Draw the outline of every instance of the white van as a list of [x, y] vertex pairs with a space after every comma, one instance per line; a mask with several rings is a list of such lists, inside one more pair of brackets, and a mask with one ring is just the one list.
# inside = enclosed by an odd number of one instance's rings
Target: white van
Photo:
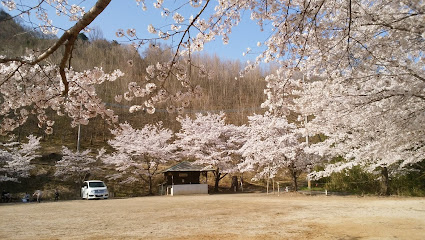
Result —
[[107, 187], [103, 181], [95, 180], [92, 180], [88, 181], [84, 181], [83, 186], [81, 189], [81, 195], [82, 199], [106, 199], [109, 197], [109, 193]]

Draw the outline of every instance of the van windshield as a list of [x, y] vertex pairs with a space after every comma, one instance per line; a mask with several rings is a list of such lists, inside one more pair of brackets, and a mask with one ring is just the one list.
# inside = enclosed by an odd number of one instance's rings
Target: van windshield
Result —
[[93, 188], [98, 187], [105, 187], [104, 183], [102, 182], [89, 182], [89, 187], [95, 187]]

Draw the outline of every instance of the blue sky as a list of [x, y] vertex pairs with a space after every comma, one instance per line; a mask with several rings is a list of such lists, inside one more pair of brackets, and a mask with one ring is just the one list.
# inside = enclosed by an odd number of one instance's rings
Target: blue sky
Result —
[[[148, 11], [143, 11], [140, 6], [138, 7], [134, 0], [112, 1], [108, 7], [92, 24], [92, 26], [97, 26], [101, 28], [106, 39], [111, 40], [122, 40], [115, 36], [116, 30], [121, 28], [125, 30], [129, 28], [136, 29], [138, 36], [140, 33], [144, 37], [157, 37], [147, 32], [147, 26], [151, 23], [155, 26], [162, 26], [169, 22], [173, 19], [164, 19], [161, 15], [161, 10], [154, 8], [150, 1], [146, 1]], [[250, 14], [245, 12], [243, 21], [240, 25], [234, 28], [230, 38], [229, 44], [223, 45], [221, 38], [204, 46], [205, 51], [211, 54], [216, 53], [217, 55], [226, 59], [239, 59], [242, 61], [255, 58], [252, 56], [243, 57], [242, 53], [249, 47], [254, 49], [258, 41], [262, 41], [266, 39], [266, 35], [260, 33], [259, 28], [256, 24], [249, 19]], [[199, 8], [186, 8], [193, 12], [181, 12], [186, 17], [196, 14]], [[210, 10], [217, 4], [213, 0]]]
[[[170, 16], [168, 20], [161, 17], [161, 10], [153, 8], [152, 1], [146, 1], [148, 11], [143, 11], [141, 7], [137, 5], [135, 0], [113, 0], [104, 11], [90, 26], [100, 28], [105, 38], [110, 41], [114, 40], [121, 41], [126, 40], [122, 38], [117, 38], [115, 34], [118, 29], [122, 29], [126, 30], [130, 28], [136, 29], [137, 35], [144, 38], [156, 37], [156, 35], [149, 34], [147, 30], [148, 23], [157, 26], [162, 26], [168, 24], [173, 21]], [[240, 59], [243, 62], [255, 59], [255, 55], [250, 55], [242, 56], [243, 52], [249, 47], [255, 50], [258, 41], [264, 41], [268, 37], [267, 33], [261, 32], [255, 22], [250, 21], [250, 13], [245, 11], [242, 21], [238, 26], [234, 27], [230, 39], [229, 44], [223, 45], [220, 37], [204, 46], [204, 52], [211, 54], [216, 54], [223, 59], [234, 60]], [[65, 29], [70, 27], [76, 22], [70, 22], [67, 17], [57, 17], [53, 8], [52, 8], [49, 14], [53, 21], [53, 25], [58, 25]], [[199, 8], [185, 7], [185, 10], [180, 13], [186, 17], [196, 14]], [[89, 10], [94, 1], [88, 1], [84, 3], [87, 12]], [[216, 3], [215, 1], [211, 1], [208, 11], [211, 12]], [[169, 2], [172, 4], [177, 1], [165, 1], [165, 6]], [[36, 18], [32, 16], [33, 22]]]

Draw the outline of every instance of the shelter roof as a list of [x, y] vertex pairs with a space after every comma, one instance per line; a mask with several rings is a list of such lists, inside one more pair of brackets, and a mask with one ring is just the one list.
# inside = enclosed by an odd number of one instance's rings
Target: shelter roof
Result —
[[169, 172], [201, 172], [214, 171], [216, 170], [210, 167], [203, 167], [205, 166], [196, 165], [190, 162], [184, 161], [183, 161], [161, 172], [164, 172], [162, 173]]

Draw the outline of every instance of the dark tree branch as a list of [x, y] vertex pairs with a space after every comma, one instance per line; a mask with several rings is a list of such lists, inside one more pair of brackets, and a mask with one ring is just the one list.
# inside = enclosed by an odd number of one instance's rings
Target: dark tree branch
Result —
[[14, 19], [23, 15], [24, 14], [29, 14], [30, 12], [31, 11], [40, 7], [45, 1], [46, 0], [41, 0], [38, 4], [26, 10], [21, 12], [22, 13], [16, 14], [18, 15], [8, 17], [0, 21], [0, 22], [2, 21], [6, 21]]
[[228, 173], [226, 173], [222, 175], [219, 179], [220, 180], [224, 178], [224, 177], [228, 175]]
[[63, 82], [65, 86], [64, 94], [67, 94], [68, 90], [68, 82], [66, 78], [65, 71], [66, 63], [69, 59], [71, 55], [72, 48], [79, 33], [91, 23], [109, 4], [112, 0], [98, 0], [94, 6], [72, 27], [63, 33], [63, 35], [50, 47], [44, 52], [35, 59], [31, 61], [25, 60], [22, 58], [1, 58], [0, 63], [5, 63], [13, 61], [19, 62], [25, 64], [34, 65], [46, 59], [55, 52], [63, 45], [65, 45], [65, 51], [63, 57], [59, 66], [59, 71]]
[[[189, 31], [192, 26], [194, 26], [194, 25], [196, 21], [201, 15], [204, 12], [208, 5], [210, 1], [211, 0], [207, 0], [204, 6], [203, 7], [195, 17], [189, 25], [184, 32], [178, 45], [177, 48], [176, 52], [172, 60], [171, 64], [174, 65], [179, 54], [180, 47], [181, 47], [183, 42], [186, 35], [187, 34], [189, 34]], [[169, 71], [166, 78], [168, 78], [171, 72], [172, 71]]]
[[350, 48], [351, 32], [352, 16], [352, 4], [351, 0], [349, 0], [348, 6], [349, 14], [348, 25], [347, 42], [347, 52], [348, 62], [350, 65], [351, 67], [350, 54]]

